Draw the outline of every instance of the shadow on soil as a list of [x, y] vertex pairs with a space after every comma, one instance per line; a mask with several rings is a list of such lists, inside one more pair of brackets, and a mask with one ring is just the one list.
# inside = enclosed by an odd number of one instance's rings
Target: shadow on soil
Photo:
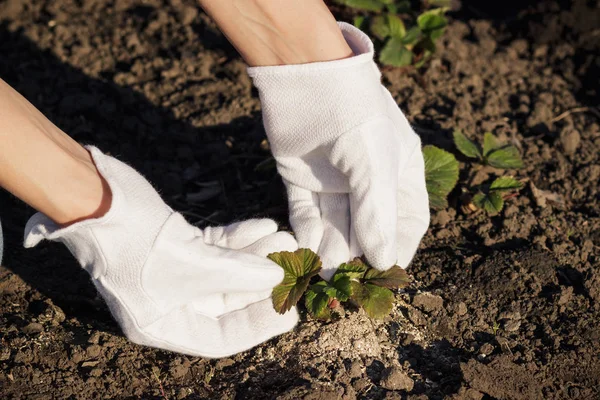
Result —
[[[258, 118], [239, 117], [228, 124], [197, 128], [176, 119], [170, 110], [154, 105], [141, 94], [130, 88], [118, 86], [111, 82], [87, 76], [82, 72], [62, 62], [48, 51], [42, 50], [21, 34], [12, 32], [0, 23], [0, 77], [29, 100], [45, 115], [80, 143], [94, 144], [103, 151], [117, 156], [132, 165], [154, 183], [168, 203], [177, 209], [194, 216], [198, 225], [225, 222], [244, 217], [240, 212], [245, 206], [227, 198], [227, 188], [238, 186], [240, 165], [225, 144], [225, 137], [241, 137], [250, 142], [259, 142], [264, 135]], [[97, 296], [87, 274], [81, 269], [62, 245], [45, 243], [32, 250], [22, 249], [23, 226], [34, 211], [5, 192], [0, 191], [0, 206], [2, 222], [5, 229], [6, 251], [4, 261], [7, 267], [62, 308], [69, 317], [75, 317], [100, 329], [113, 331], [117, 329], [107, 309]], [[199, 165], [198, 180], [218, 181], [223, 188], [223, 193], [195, 208], [187, 203], [183, 194], [192, 189], [178, 177], [184, 173], [187, 164], [196, 161]], [[254, 203], [254, 210], [262, 207], [281, 219], [285, 219], [283, 197], [273, 198], [272, 193], [263, 189], [246, 193], [246, 201]], [[177, 154], [182, 148], [188, 149], [183, 157]], [[211, 219], [203, 219], [202, 215], [212, 215]]]

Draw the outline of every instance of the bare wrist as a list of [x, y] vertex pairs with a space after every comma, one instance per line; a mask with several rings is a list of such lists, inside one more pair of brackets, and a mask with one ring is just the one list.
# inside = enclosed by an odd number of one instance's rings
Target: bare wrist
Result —
[[106, 214], [110, 208], [112, 201], [112, 193], [109, 186], [105, 180], [97, 170], [91, 158], [91, 155], [86, 151], [87, 157], [83, 159], [73, 159], [74, 167], [71, 174], [63, 174], [65, 180], [64, 185], [70, 190], [65, 190], [60, 193], [55, 193], [56, 214], [48, 216], [63, 227], [86, 219], [99, 218]]

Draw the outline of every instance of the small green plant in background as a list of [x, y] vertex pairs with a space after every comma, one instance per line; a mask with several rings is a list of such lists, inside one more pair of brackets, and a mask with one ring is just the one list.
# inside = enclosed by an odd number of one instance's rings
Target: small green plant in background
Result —
[[[459, 173], [459, 164], [454, 155], [435, 146], [429, 145], [423, 147], [423, 154], [425, 165], [425, 175], [430, 207], [434, 209], [443, 209], [448, 207], [447, 197], [457, 184]], [[499, 169], [518, 169], [524, 167], [519, 151], [514, 145], [500, 142], [492, 133], [485, 133], [482, 146], [468, 139], [460, 130], [454, 130], [453, 139], [458, 150], [469, 159], [475, 160], [485, 166], [489, 166]], [[479, 209], [485, 210], [489, 215], [496, 215], [502, 210], [505, 200], [522, 188], [523, 184], [512, 176], [503, 176], [495, 179], [489, 183], [476, 188], [476, 192], [472, 198], [472, 205]]]
[[[385, 65], [400, 67], [412, 65], [419, 69], [429, 60], [436, 50], [436, 42], [443, 34], [448, 22], [445, 16], [450, 4], [450, 0], [431, 0], [427, 2], [428, 6], [433, 8], [427, 10], [416, 16], [411, 7], [410, 1], [402, 0], [334, 0], [338, 3], [365, 12], [365, 14], [354, 17], [354, 25], [368, 32], [380, 42], [381, 48], [379, 55], [379, 61]], [[404, 21], [410, 21], [411, 25], [408, 29]]]
[[[465, 156], [471, 159], [475, 159], [484, 165], [500, 169], [519, 169], [524, 166], [519, 151], [514, 145], [500, 142], [493, 134], [489, 132], [485, 133], [482, 146], [472, 141], [459, 130], [455, 130], [453, 134], [454, 143], [459, 151]], [[485, 210], [490, 215], [497, 215], [503, 208], [505, 199], [522, 188], [522, 183], [511, 176], [503, 176], [495, 179], [488, 185], [482, 186], [472, 198], [472, 202], [475, 207]]]
[[409, 281], [408, 275], [402, 268], [395, 266], [386, 271], [380, 271], [370, 267], [360, 258], [340, 266], [329, 282], [318, 277], [321, 267], [320, 257], [308, 249], [300, 249], [294, 252], [281, 252], [270, 254], [268, 257], [284, 269], [284, 277], [283, 282], [273, 289], [272, 297], [274, 309], [282, 314], [298, 303], [303, 295], [306, 308], [310, 315], [317, 319], [328, 320], [332, 318], [332, 311], [343, 303], [350, 302], [364, 309], [370, 317], [378, 319], [383, 318], [391, 312], [393, 305], [394, 295], [391, 289], [397, 289], [406, 286]]
[[469, 139], [459, 130], [455, 130], [453, 134], [454, 143], [460, 152], [467, 157], [472, 159], [476, 159], [483, 164], [502, 169], [519, 169], [524, 167], [518, 148], [511, 144], [501, 143], [492, 133], [488, 132], [484, 133], [483, 146], [480, 146]]
[[503, 209], [505, 198], [509, 196], [511, 192], [515, 192], [522, 188], [522, 183], [510, 176], [504, 176], [495, 179], [489, 186], [483, 190], [481, 190], [473, 196], [472, 202], [477, 208], [485, 210], [490, 215], [496, 215]]
[[443, 209], [448, 207], [447, 196], [453, 190], [457, 183], [459, 175], [459, 164], [454, 155], [435, 146], [431, 145], [423, 146], [423, 154], [425, 166], [425, 176], [430, 206], [433, 209]]
[[493, 334], [495, 336], [497, 336], [497, 334], [500, 328], [500, 323], [498, 321], [494, 321], [492, 328]]

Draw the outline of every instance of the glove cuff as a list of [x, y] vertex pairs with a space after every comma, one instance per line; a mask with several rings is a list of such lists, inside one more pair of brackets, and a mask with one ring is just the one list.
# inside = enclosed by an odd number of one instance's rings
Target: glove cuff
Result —
[[248, 68], [248, 73], [259, 90], [263, 113], [263, 120], [274, 156], [298, 156], [309, 152], [324, 144], [329, 144], [346, 131], [382, 113], [385, 108], [385, 100], [380, 83], [381, 74], [373, 60], [374, 48], [368, 36], [350, 24], [339, 22], [338, 24], [348, 44], [356, 55], [347, 59], [296, 65], [257, 67]]
[[100, 218], [85, 220], [66, 227], [62, 228], [42, 213], [37, 213], [27, 222], [24, 235], [24, 247], [29, 248], [33, 247], [43, 240], [59, 241], [65, 244], [83, 267], [96, 279], [105, 274], [111, 259], [121, 258], [133, 262], [139, 262], [141, 258], [145, 258], [161, 228], [172, 211], [164, 202], [148, 181], [132, 168], [116, 159], [103, 154], [100, 150], [92, 146], [87, 147], [99, 172], [107, 182], [112, 192], [112, 203], [108, 212]]

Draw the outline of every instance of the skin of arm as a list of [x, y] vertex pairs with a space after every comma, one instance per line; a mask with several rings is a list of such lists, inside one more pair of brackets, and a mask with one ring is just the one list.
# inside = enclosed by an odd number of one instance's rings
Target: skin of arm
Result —
[[333, 16], [322, 0], [198, 0], [200, 5], [211, 17], [250, 66], [262, 66], [306, 63], [342, 59], [352, 56], [352, 51], [346, 42]]
[[0, 158], [0, 186], [4, 188], [29, 205], [48, 216], [58, 224], [67, 225], [84, 219], [98, 217], [104, 214], [110, 208], [111, 194], [107, 184], [98, 173], [89, 153], [84, 148], [53, 124], [30, 103], [0, 78]]

